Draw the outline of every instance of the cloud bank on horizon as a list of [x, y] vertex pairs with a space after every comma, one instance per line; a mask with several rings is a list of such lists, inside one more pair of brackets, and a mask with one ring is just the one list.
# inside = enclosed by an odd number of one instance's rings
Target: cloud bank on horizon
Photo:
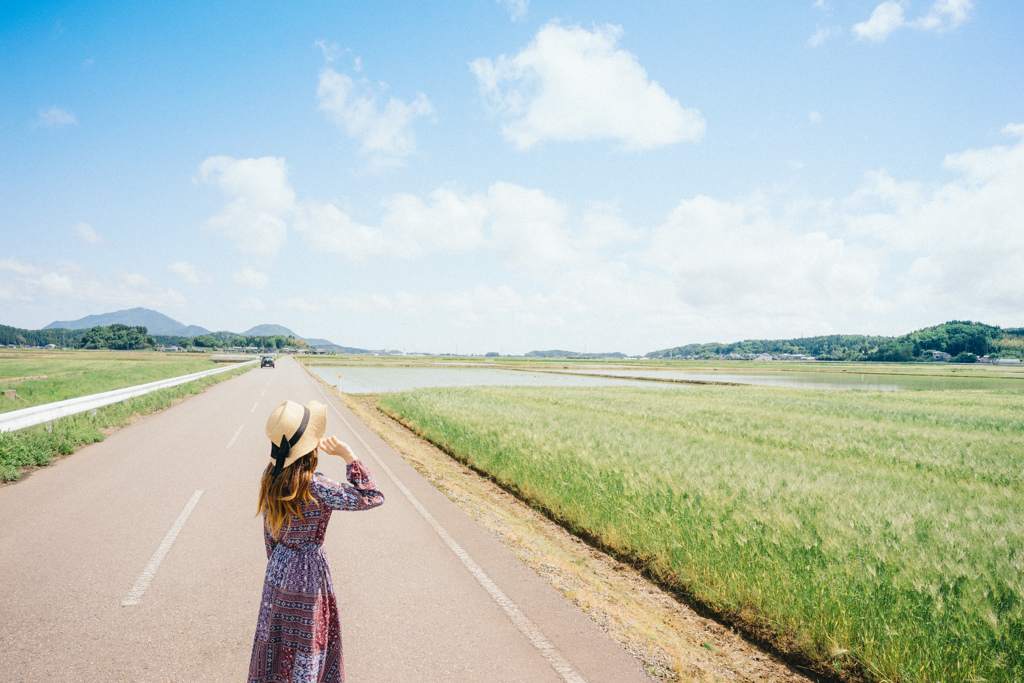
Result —
[[[487, 38], [435, 40], [437, 56], [416, 51], [431, 28], [400, 21], [395, 28], [407, 51], [375, 50], [375, 17], [361, 14], [332, 26], [316, 16], [287, 36], [296, 56], [265, 74], [266, 90], [239, 77], [232, 60], [204, 62], [204, 73], [221, 85], [219, 107], [209, 110], [201, 83], [171, 102], [183, 112], [173, 121], [124, 120], [109, 106], [55, 86], [41, 93], [21, 92], [0, 110], [4, 121], [27, 112], [4, 176], [17, 160], [27, 165], [18, 198], [0, 216], [13, 239], [0, 254], [0, 309], [5, 323], [31, 327], [122, 306], [172, 309], [185, 322], [221, 329], [272, 321], [347, 345], [430, 351], [522, 352], [535, 348], [590, 348], [637, 353], [693, 341], [838, 332], [896, 333], [958, 317], [1022, 326], [1024, 246], [1024, 97], [1009, 88], [962, 103], [957, 110], [931, 111], [928, 98], [956, 95], [965, 71], [994, 68], [1007, 49], [973, 0], [938, 0], [930, 4], [885, 0], [865, 15], [818, 0], [800, 14], [771, 16], [776, 25], [793, 24], [765, 41], [816, 25], [812, 38], [752, 47], [703, 14], [665, 18], [638, 10], [582, 22], [543, 16], [525, 1], [495, 1]], [[942, 61], [929, 51], [951, 37], [1002, 46], [990, 57]], [[910, 67], [877, 77], [879, 50], [897, 51]], [[91, 55], [75, 59], [88, 78], [115, 58]], [[721, 44], [754, 49], [750, 60], [720, 51]], [[919, 130], [902, 128], [888, 119], [903, 109]], [[144, 141], [149, 154], [141, 166], [129, 152]], [[87, 122], [45, 101], [68, 102]], [[121, 162], [138, 172], [130, 178], [114, 170]], [[162, 96], [138, 93], [138, 107]], [[29, 26], [11, 31], [31, 44]]]

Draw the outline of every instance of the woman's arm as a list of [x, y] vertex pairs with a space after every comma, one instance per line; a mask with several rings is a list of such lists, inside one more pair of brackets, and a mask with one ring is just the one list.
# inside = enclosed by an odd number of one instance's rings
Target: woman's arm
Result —
[[348, 511], [358, 511], [372, 509], [384, 503], [384, 495], [377, 487], [372, 474], [360, 460], [354, 460], [348, 464], [346, 471], [348, 483], [340, 483], [322, 475], [315, 475], [310, 485], [311, 491], [325, 506], [335, 510]]
[[381, 505], [384, 501], [384, 494], [378, 490], [372, 474], [361, 461], [357, 460], [349, 445], [332, 436], [320, 440], [319, 446], [325, 453], [342, 457], [347, 463], [346, 474], [349, 484], [339, 483], [321, 475], [315, 476], [311, 484], [311, 489], [326, 506], [336, 510], [356, 511], [370, 509]]
[[277, 544], [277, 541], [273, 538], [264, 522], [264, 535], [266, 551], [268, 559], [270, 558], [273, 551]]

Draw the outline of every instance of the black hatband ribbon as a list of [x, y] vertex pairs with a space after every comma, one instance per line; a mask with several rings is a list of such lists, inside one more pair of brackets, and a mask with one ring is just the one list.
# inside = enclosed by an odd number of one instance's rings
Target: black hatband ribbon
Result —
[[271, 474], [275, 476], [281, 472], [284, 466], [284, 462], [288, 457], [291, 449], [301, 438], [308, 425], [310, 415], [310, 411], [308, 407], [304, 407], [304, 414], [300, 424], [294, 435], [289, 439], [283, 435], [280, 444], [272, 444], [271, 458], [275, 461], [275, 466]]

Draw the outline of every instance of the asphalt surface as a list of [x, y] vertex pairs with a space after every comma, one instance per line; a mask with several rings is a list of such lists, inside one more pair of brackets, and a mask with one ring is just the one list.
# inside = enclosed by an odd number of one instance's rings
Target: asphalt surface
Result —
[[[263, 428], [271, 409], [286, 398], [304, 403], [315, 399], [328, 404], [328, 432], [349, 443], [374, 474], [388, 501], [373, 511], [334, 514], [325, 543], [339, 601], [347, 676], [349, 683], [416, 681], [651, 682], [638, 663], [587, 617], [431, 485], [291, 359], [283, 359], [276, 369], [255, 369], [139, 422], [0, 490], [0, 581], [0, 681], [245, 681], [266, 563], [260, 520], [254, 516], [260, 476], [270, 454]], [[318, 469], [334, 479], [344, 480], [343, 460], [322, 455]]]

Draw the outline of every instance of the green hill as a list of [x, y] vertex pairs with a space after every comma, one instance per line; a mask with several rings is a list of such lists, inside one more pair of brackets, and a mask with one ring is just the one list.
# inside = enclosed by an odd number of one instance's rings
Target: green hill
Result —
[[942, 351], [955, 357], [962, 353], [983, 356], [1024, 358], [1024, 328], [1003, 328], [970, 321], [950, 321], [943, 324], [925, 328], [901, 336], [833, 335], [774, 340], [750, 340], [728, 343], [691, 344], [647, 353], [648, 358], [698, 357], [711, 358], [735, 354], [748, 355], [771, 354], [797, 354], [813, 356], [821, 360], [904, 362], [932, 359], [926, 351]]

